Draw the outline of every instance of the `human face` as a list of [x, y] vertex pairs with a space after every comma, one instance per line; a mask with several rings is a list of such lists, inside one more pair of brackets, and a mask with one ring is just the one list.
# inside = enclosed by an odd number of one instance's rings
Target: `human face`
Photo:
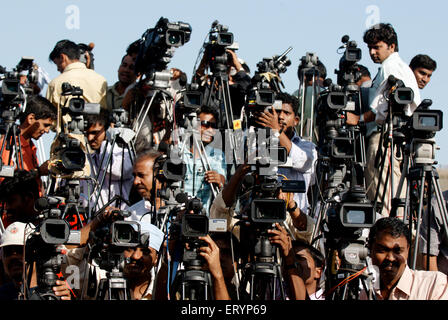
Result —
[[205, 113], [200, 113], [199, 118], [201, 127], [200, 129], [202, 142], [207, 144], [213, 141], [213, 137], [216, 132], [216, 120], [213, 114]]
[[292, 134], [292, 132], [295, 126], [297, 126], [299, 119], [294, 113], [293, 108], [290, 104], [282, 104], [282, 109], [280, 110], [276, 110], [278, 114], [279, 123], [281, 127], [281, 131], [286, 133], [288, 135]]
[[136, 79], [136, 75], [134, 71], [134, 60], [131, 56], [127, 55], [123, 58], [123, 59], [118, 70], [118, 78], [121, 83], [127, 86], [128, 85], [133, 83]]
[[368, 44], [369, 53], [373, 62], [379, 64], [380, 64], [388, 58], [391, 54], [395, 52], [395, 44], [389, 45], [382, 41], [372, 44]]
[[136, 248], [129, 248], [125, 250], [123, 254], [125, 258], [129, 258], [129, 262], [125, 264], [124, 272], [127, 276], [132, 278], [147, 275], [149, 276], [151, 269], [154, 265], [157, 258], [157, 254], [155, 249], [147, 247], [138, 247]]
[[23, 222], [27, 222], [31, 220], [36, 217], [36, 212], [34, 209], [34, 199], [31, 195], [15, 194], [11, 194], [6, 201], [5, 208], [8, 216], [10, 216]]
[[417, 82], [419, 89], [424, 89], [424, 88], [429, 82], [432, 76], [433, 72], [433, 70], [431, 70], [421, 67], [414, 69], [413, 72], [414, 74], [417, 81]]
[[63, 73], [64, 69], [67, 67], [68, 63], [68, 62], [65, 55], [63, 54], [61, 54], [61, 55], [53, 60], [53, 61], [56, 65], [57, 66], [57, 70], [61, 73]]
[[53, 125], [53, 121], [51, 118], [41, 119], [35, 119], [34, 116], [30, 117], [29, 118], [29, 122], [28, 120], [30, 126], [28, 132], [29, 132], [29, 136], [34, 139], [37, 140], [44, 134], [49, 132], [52, 125]]
[[372, 263], [378, 267], [380, 272], [381, 284], [385, 286], [390, 286], [394, 284], [399, 280], [405, 269], [408, 256], [409, 246], [407, 239], [403, 236], [399, 237], [394, 237], [388, 233], [383, 231], [378, 234], [375, 241], [372, 245], [371, 252]]
[[96, 123], [91, 126], [88, 129], [86, 133], [88, 142], [90, 146], [93, 150], [99, 150], [103, 141], [104, 141], [106, 137], [106, 133], [105, 129], [103, 125], [99, 123]]
[[305, 248], [299, 248], [301, 247], [297, 248], [295, 254], [297, 263], [300, 267], [300, 276], [304, 281], [307, 286], [315, 282], [316, 278], [319, 278], [316, 271], [316, 266], [314, 260], [309, 251]]
[[3, 266], [6, 273], [10, 278], [17, 282], [22, 282], [23, 266], [23, 246], [17, 245], [11, 245], [9, 246], [2, 247], [3, 251]]
[[133, 171], [134, 180], [133, 184], [136, 190], [140, 196], [147, 200], [151, 200], [151, 193], [153, 186], [153, 163], [154, 163], [152, 159], [147, 158], [135, 163]]

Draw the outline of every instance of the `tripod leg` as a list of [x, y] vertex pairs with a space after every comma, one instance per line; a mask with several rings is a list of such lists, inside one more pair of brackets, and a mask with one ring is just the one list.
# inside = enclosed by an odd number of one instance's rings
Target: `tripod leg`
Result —
[[[424, 191], [425, 187], [426, 172], [423, 172], [422, 174], [420, 187], [419, 202], [417, 216], [416, 238], [416, 240], [420, 232], [421, 220], [421, 219], [423, 208]], [[413, 250], [411, 269], [415, 270], [416, 264], [417, 255], [418, 247], [418, 242], [419, 241], [415, 241], [414, 246], [414, 252]], [[412, 238], [412, 228], [410, 229], [411, 235]]]

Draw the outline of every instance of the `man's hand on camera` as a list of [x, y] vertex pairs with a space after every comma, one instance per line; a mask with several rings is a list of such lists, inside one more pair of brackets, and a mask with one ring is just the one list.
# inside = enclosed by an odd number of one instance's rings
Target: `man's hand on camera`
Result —
[[113, 222], [117, 220], [120, 216], [120, 209], [116, 207], [109, 206], [101, 213], [98, 214], [98, 218], [100, 222]]
[[292, 244], [291, 239], [288, 235], [285, 229], [278, 223], [275, 224], [276, 228], [277, 229], [272, 229], [268, 230], [268, 233], [272, 235], [268, 238], [272, 244], [276, 244], [280, 246], [281, 254], [285, 257], [286, 257], [291, 254], [290, 253], [292, 248]]
[[199, 254], [206, 260], [210, 272], [214, 278], [219, 279], [223, 278], [223, 274], [220, 262], [220, 252], [218, 247], [214, 241], [213, 241], [209, 235], [203, 237], [199, 237], [199, 239], [205, 241], [209, 246], [199, 248]]
[[257, 115], [256, 123], [263, 126], [263, 127], [270, 128], [279, 132], [280, 134], [281, 130], [281, 127], [279, 121], [278, 114], [273, 107], [269, 110], [272, 110], [272, 112], [268, 110], [261, 112]]
[[61, 300], [71, 300], [70, 288], [66, 282], [61, 280], [56, 280], [56, 282], [57, 286], [52, 287], [52, 289], [55, 295], [59, 297], [60, 297]]
[[231, 66], [233, 66], [236, 70], [237, 72], [241, 70], [243, 68], [237, 57], [236, 53], [232, 50], [227, 49], [226, 52], [232, 57]]
[[347, 125], [353, 125], [353, 126], [358, 124], [360, 118], [361, 117], [357, 115], [350, 112], [347, 112], [346, 115], [346, 121]]

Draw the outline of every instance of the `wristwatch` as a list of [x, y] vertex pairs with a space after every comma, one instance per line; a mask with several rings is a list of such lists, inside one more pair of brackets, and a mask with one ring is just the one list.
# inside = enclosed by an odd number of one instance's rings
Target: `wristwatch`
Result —
[[364, 114], [361, 114], [359, 119], [359, 123], [362, 124], [364, 124]]
[[287, 211], [291, 213], [295, 211], [296, 210], [298, 206], [296, 201], [293, 202], [295, 203], [294, 207], [291, 208], [287, 208]]

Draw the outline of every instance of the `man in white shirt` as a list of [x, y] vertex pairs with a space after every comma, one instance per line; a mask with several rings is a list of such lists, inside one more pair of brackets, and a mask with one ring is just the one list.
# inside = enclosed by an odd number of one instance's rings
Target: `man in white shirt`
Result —
[[[398, 50], [398, 41], [396, 32], [390, 24], [381, 23], [372, 27], [365, 32], [364, 37], [364, 41], [368, 46], [370, 55], [373, 62], [381, 65], [369, 91], [369, 110], [360, 116], [348, 113], [347, 118], [347, 124], [354, 125], [359, 123], [376, 121], [377, 125], [382, 125], [387, 118], [388, 110], [388, 102], [386, 99], [385, 94], [390, 88], [388, 81], [389, 76], [393, 75], [396, 79], [403, 81], [404, 85], [412, 89], [414, 94], [413, 102], [403, 107], [404, 114], [409, 117], [420, 104], [421, 100], [418, 86], [414, 74], [407, 64], [399, 57]], [[377, 185], [380, 184], [379, 193], [380, 198], [385, 191], [383, 207], [381, 214], [384, 216], [390, 216], [392, 198], [397, 197], [404, 197], [406, 188], [402, 188], [400, 195], [396, 195], [397, 189], [401, 175], [401, 167], [402, 153], [397, 153], [397, 147], [395, 146], [394, 150], [379, 148], [381, 140], [381, 134], [378, 129], [372, 128], [366, 135], [369, 139], [366, 155], [367, 166], [365, 172], [367, 190], [367, 194], [370, 200], [375, 201], [376, 196]], [[383, 154], [387, 151], [387, 156], [382, 173], [379, 163], [376, 159], [378, 150]], [[393, 180], [393, 191], [391, 188], [391, 178], [387, 171], [392, 156], [394, 157]], [[385, 186], [385, 180], [389, 176], [387, 186]]]

